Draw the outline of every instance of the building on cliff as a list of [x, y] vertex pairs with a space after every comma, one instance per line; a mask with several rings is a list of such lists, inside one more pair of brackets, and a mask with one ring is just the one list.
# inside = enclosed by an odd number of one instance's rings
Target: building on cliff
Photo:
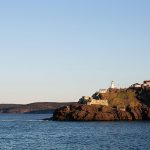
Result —
[[108, 106], [108, 100], [103, 100], [99, 99], [101, 100], [91, 99], [91, 101], [87, 102], [87, 105], [99, 105]]
[[87, 96], [83, 96], [79, 101], [80, 104], [93, 105], [99, 105], [108, 106], [108, 100], [104, 99], [95, 99], [92, 97]]
[[134, 84], [129, 87], [134, 88], [141, 88], [143, 86], [141, 84], [137, 83]]
[[134, 89], [135, 87], [135, 89], [139, 88], [139, 89], [144, 87], [147, 88], [145, 87], [150, 87], [150, 80], [147, 80], [143, 81], [143, 84], [136, 83], [131, 85], [130, 88]]
[[117, 88], [115, 86], [115, 82], [113, 81], [112, 80], [110, 88], [113, 89]]
[[80, 98], [78, 103], [82, 104], [91, 105], [99, 105], [108, 106], [109, 104], [108, 105], [108, 100], [102, 97], [108, 92], [117, 90], [116, 85], [115, 87], [115, 82], [113, 81], [112, 80], [110, 88], [106, 89], [101, 89], [90, 97], [91, 96], [83, 96], [81, 99]]
[[100, 89], [99, 92], [100, 93], [102, 94], [107, 93], [108, 89]]
[[114, 92], [118, 91], [118, 88], [116, 86], [114, 80], [113, 82], [112, 80], [111, 85], [108, 89], [109, 92]]
[[143, 83], [143, 85], [149, 86], [150, 88], [150, 80], [145, 80]]

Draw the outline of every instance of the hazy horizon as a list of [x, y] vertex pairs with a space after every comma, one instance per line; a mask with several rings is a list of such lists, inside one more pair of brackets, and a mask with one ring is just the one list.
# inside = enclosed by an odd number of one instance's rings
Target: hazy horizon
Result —
[[146, 0], [142, 1], [138, 0], [128, 1], [130, 0], [122, 1], [117, 0], [111, 1], [101, 1], [97, 0], [93, 1], [88, 0], [78, 1], [80, 0], [72, 1], [67, 0], [63, 1], [51, 1], [47, 0], [43, 1], [37, 0], [27, 1], [12, 0], [14, 1], [9, 0], [0, 2], [0, 61], [0, 103], [19, 103], [46, 102], [66, 102], [77, 101], [82, 95], [90, 95], [101, 88], [106, 88], [110, 86], [110, 83], [113, 79], [118, 87], [127, 87], [136, 82], [142, 82], [150, 79], [150, 72], [149, 68], [150, 60], [149, 58], [150, 54], [150, 1]]

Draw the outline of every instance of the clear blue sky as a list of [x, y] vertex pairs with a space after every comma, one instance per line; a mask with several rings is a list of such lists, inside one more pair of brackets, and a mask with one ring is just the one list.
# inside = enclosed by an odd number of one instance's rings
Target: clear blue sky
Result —
[[146, 79], [150, 79], [150, 0], [127, 0], [123, 1], [117, 0], [77, 0], [73, 1], [69, 0], [21, 0], [1, 0], [0, 3], [0, 103], [26, 103], [38, 101], [77, 101], [83, 95], [90, 95], [100, 88], [109, 87], [111, 79], [115, 81], [117, 86], [128, 86], [135, 82], [141, 82]]

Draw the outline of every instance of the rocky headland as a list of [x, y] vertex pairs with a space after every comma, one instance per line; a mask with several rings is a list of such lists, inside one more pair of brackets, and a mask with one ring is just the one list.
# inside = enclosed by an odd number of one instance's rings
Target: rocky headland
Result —
[[95, 99], [93, 100], [103, 99], [108, 100], [108, 105], [104, 105], [90, 104], [89, 101], [86, 104], [82, 97], [77, 104], [73, 104], [64, 106], [59, 108], [54, 111], [53, 116], [51, 119], [55, 121], [107, 121], [132, 120], [150, 120], [150, 88], [148, 87], [137, 87], [139, 88], [133, 87], [131, 87], [127, 89], [109, 89], [107, 92], [103, 93], [96, 92], [88, 99]]

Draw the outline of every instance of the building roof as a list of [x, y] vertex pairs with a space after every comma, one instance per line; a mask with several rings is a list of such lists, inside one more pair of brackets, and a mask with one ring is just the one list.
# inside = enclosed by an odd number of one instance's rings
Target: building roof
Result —
[[134, 83], [136, 84], [132, 84], [135, 85], [142, 85], [138, 83]]
[[146, 80], [143, 82], [150, 82], [150, 80]]

